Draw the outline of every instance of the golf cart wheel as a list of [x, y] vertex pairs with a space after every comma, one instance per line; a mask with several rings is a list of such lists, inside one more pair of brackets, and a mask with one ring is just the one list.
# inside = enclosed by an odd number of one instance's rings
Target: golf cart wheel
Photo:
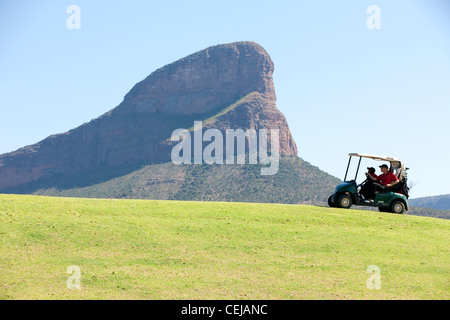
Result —
[[351, 207], [353, 203], [352, 200], [351, 196], [347, 194], [342, 194], [344, 195], [339, 196], [337, 201], [337, 205], [340, 209], [341, 208], [347, 209]]
[[328, 203], [329, 207], [336, 207], [335, 203], [331, 201], [332, 196], [331, 195], [328, 199]]
[[392, 203], [391, 208], [391, 212], [397, 214], [403, 214], [405, 210], [405, 206], [403, 202], [401, 201], [396, 201]]

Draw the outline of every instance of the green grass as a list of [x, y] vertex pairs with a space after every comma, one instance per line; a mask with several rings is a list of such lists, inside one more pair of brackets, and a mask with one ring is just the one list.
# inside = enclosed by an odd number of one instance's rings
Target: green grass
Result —
[[[0, 299], [449, 299], [449, 260], [450, 221], [423, 217], [364, 211], [293, 205], [135, 200], [110, 200], [7, 195], [0, 195]], [[68, 277], [67, 268], [75, 264], [81, 268], [81, 290], [68, 290], [66, 283]], [[370, 265], [377, 265], [381, 271], [381, 290], [369, 290], [365, 284], [370, 275], [366, 270]]]

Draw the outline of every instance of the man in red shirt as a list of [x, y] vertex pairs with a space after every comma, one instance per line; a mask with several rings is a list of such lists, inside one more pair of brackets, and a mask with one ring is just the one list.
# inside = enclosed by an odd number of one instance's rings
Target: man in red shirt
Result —
[[396, 175], [388, 170], [388, 165], [384, 164], [380, 166], [382, 173], [382, 174], [376, 177], [370, 176], [371, 178], [374, 182], [375, 190], [382, 190], [382, 191], [392, 187], [398, 183], [400, 182]]

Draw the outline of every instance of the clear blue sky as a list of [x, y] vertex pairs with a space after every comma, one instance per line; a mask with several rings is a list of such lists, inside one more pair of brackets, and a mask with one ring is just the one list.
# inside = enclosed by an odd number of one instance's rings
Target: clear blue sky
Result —
[[[104, 113], [118, 105], [132, 86], [158, 68], [211, 45], [246, 40], [254, 41], [262, 45], [272, 57], [275, 67], [274, 77], [278, 107], [286, 116], [299, 150], [299, 156], [328, 173], [343, 179], [349, 151], [393, 156], [402, 158], [410, 168], [409, 179], [416, 184], [411, 191], [413, 197], [450, 193], [450, 172], [445, 166], [449, 164], [450, 114], [450, 1], [443, 0], [349, 1], [269, 1], [261, 0], [195, 1], [92, 1], [76, 0], [34, 1], [12, 0], [0, 2], [0, 153], [9, 152], [41, 140], [51, 134], [65, 132]], [[69, 30], [66, 25], [68, 6], [75, 4], [81, 8], [81, 30]], [[366, 11], [371, 4], [381, 8], [381, 30], [368, 30], [366, 22], [370, 15]]]

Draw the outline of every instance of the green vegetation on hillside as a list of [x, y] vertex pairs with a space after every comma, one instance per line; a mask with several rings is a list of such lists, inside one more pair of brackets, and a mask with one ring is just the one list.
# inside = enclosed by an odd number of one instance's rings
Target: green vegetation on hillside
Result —
[[[59, 198], [33, 196], [0, 195], [0, 299], [450, 299], [448, 278], [450, 262], [448, 243], [450, 239], [450, 221], [437, 219], [377, 212], [294, 205], [134, 200]], [[67, 289], [67, 268], [74, 265], [81, 269], [81, 290]], [[370, 275], [366, 270], [373, 265], [379, 266], [381, 273], [381, 289], [370, 290], [365, 286]]]
[[[340, 180], [324, 172], [300, 158], [294, 157], [281, 157], [278, 174], [271, 176], [262, 176], [260, 173], [261, 165], [177, 165], [170, 163], [148, 165], [121, 176], [87, 186], [72, 186], [64, 183], [64, 177], [59, 185], [54, 186], [36, 183], [32, 188], [12, 190], [12, 193], [29, 193], [39, 195], [74, 197], [117, 198], [151, 199], [160, 200], [195, 200], [248, 202], [326, 204], [326, 200]], [[89, 179], [88, 174], [77, 177], [81, 182]], [[70, 181], [75, 180], [71, 176]]]
[[425, 207], [437, 209], [442, 210], [450, 210], [450, 194], [446, 194], [448, 195], [442, 195], [436, 196], [426, 197], [411, 199], [412, 206], [413, 205], [419, 207]]
[[[258, 94], [255, 90], [239, 99], [230, 105], [226, 107], [222, 108], [218, 112], [211, 116], [206, 118], [207, 119], [203, 120], [203, 125], [207, 125], [215, 122], [217, 119], [219, 117], [234, 109], [237, 106], [243, 102], [244, 102], [257, 94]], [[189, 131], [193, 131], [194, 127], [193, 126], [187, 129]]]
[[445, 219], [450, 219], [450, 210], [442, 210], [429, 208], [419, 207], [412, 206], [408, 212], [408, 214], [414, 214], [412, 215], [431, 217]]

